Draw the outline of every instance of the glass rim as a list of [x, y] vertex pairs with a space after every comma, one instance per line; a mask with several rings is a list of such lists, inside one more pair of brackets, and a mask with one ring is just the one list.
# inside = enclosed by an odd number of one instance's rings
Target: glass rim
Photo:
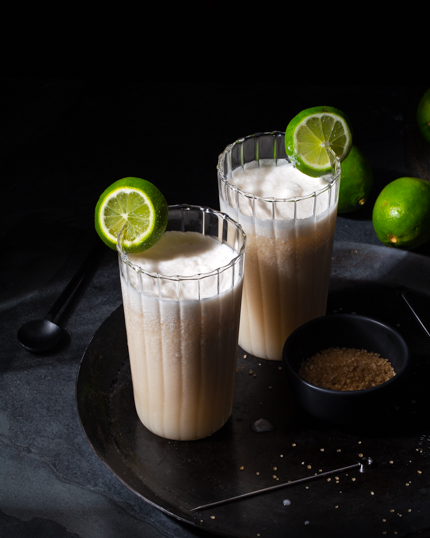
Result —
[[[330, 189], [339, 181], [341, 174], [340, 160], [332, 150], [334, 162], [332, 166], [333, 173], [332, 174], [333, 179], [326, 184], [322, 189], [315, 191], [307, 195], [285, 198], [269, 197], [259, 196], [250, 192], [244, 191], [232, 183], [230, 183], [224, 171], [224, 163], [227, 155], [237, 144], [242, 143], [249, 139], [265, 136], [280, 137], [285, 135], [285, 132], [281, 131], [272, 131], [268, 132], [260, 132], [237, 139], [236, 141], [228, 145], [218, 157], [217, 170], [219, 179], [229, 188], [249, 199], [253, 199], [259, 202], [269, 203], [282, 202], [291, 202], [291, 203], [313, 198], [321, 194]], [[286, 160], [294, 166], [294, 165], [286, 155]], [[327, 176], [319, 176], [321, 177], [328, 177]]]
[[125, 228], [124, 226], [118, 234], [117, 239], [116, 249], [123, 263], [127, 265], [137, 273], [141, 273], [155, 279], [160, 279], [178, 282], [179, 281], [187, 281], [200, 280], [221, 274], [237, 263], [245, 254], [246, 242], [246, 234], [240, 224], [225, 213], [205, 206], [186, 204], [175, 204], [168, 206], [169, 210], [181, 210], [185, 211], [198, 210], [205, 213], [210, 213], [219, 215], [224, 220], [232, 224], [242, 236], [242, 244], [238, 253], [231, 259], [229, 263], [221, 266], [207, 273], [197, 273], [193, 275], [165, 275], [161, 273], [148, 271], [128, 259], [128, 253], [123, 250], [121, 242], [121, 236]]

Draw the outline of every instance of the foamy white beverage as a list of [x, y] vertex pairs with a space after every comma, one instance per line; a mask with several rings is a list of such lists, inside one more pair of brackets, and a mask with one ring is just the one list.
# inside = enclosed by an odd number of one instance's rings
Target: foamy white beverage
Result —
[[128, 255], [130, 264], [120, 257], [121, 281], [135, 405], [140, 420], [150, 431], [165, 438], [179, 440], [192, 440], [209, 436], [223, 426], [231, 414], [233, 405], [243, 273], [243, 249], [240, 253], [210, 236], [195, 232], [168, 231], [153, 247], [142, 253]]
[[221, 209], [242, 225], [247, 236], [247, 251], [239, 339], [239, 345], [246, 351], [260, 358], [281, 360], [283, 346], [288, 336], [298, 327], [311, 319], [325, 314], [326, 310], [338, 197], [338, 177], [312, 178], [301, 173], [287, 159], [262, 159], [245, 163], [235, 169], [220, 156], [218, 171], [220, 202]]

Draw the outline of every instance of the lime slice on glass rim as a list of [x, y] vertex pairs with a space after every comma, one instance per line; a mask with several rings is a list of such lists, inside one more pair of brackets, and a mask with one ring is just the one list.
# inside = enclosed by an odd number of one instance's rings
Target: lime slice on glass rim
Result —
[[95, 228], [102, 241], [111, 248], [116, 250], [118, 234], [124, 229], [121, 240], [122, 246], [125, 252], [140, 252], [146, 250], [155, 244], [165, 232], [168, 218], [168, 208], [165, 198], [156, 186], [150, 182], [140, 178], [128, 177], [119, 180], [110, 185], [101, 195], [95, 209]]
[[285, 134], [285, 150], [291, 162], [304, 174], [314, 177], [322, 176], [331, 172], [333, 160], [332, 151], [336, 154], [340, 162], [348, 155], [352, 144], [352, 136], [349, 122], [344, 113], [333, 107], [321, 106], [306, 109], [294, 117], [287, 126]]

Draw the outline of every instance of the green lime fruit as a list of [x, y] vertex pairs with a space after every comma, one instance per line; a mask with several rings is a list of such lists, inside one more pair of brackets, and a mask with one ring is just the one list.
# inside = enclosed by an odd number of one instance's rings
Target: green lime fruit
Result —
[[164, 197], [157, 187], [150, 182], [143, 179], [132, 177], [128, 177], [118, 180], [111, 185], [101, 194], [95, 209], [95, 227], [98, 234], [105, 244], [111, 248], [116, 249], [118, 235], [125, 226], [122, 246], [126, 252], [140, 252], [146, 250], [156, 243], [164, 233], [167, 225], [168, 215], [168, 207]]
[[285, 149], [289, 158], [298, 169], [307, 175], [317, 177], [330, 173], [332, 169], [332, 150], [338, 157], [341, 162], [348, 156], [352, 143], [352, 136], [349, 122], [344, 113], [334, 107], [321, 106], [307, 109], [301, 112], [292, 119], [286, 128], [285, 137]]
[[423, 136], [428, 143], [430, 143], [430, 88], [424, 94], [421, 99], [418, 106], [417, 111], [417, 120], [418, 126]]
[[338, 213], [347, 213], [352, 212], [360, 208], [367, 202], [373, 183], [373, 173], [369, 162], [363, 153], [353, 144], [348, 155], [343, 161], [341, 167], [341, 177], [338, 207]]
[[419, 247], [430, 239], [430, 182], [417, 178], [403, 177], [390, 182], [380, 193], [375, 203], [373, 210], [372, 220], [375, 231], [380, 241], [386, 245], [408, 249], [413, 249]]

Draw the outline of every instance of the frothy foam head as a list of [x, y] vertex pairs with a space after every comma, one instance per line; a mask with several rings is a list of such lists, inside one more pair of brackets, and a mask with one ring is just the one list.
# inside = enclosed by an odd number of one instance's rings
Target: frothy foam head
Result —
[[220, 243], [214, 239], [196, 232], [167, 231], [155, 245], [145, 251], [128, 255], [129, 261], [148, 272], [155, 273], [165, 276], [174, 276], [187, 277], [199, 274], [209, 273], [228, 264], [237, 254], [227, 245]]
[[[227, 177], [230, 188], [228, 189], [226, 202], [244, 216], [254, 216], [260, 220], [274, 219], [285, 220], [302, 219], [321, 214], [330, 207], [330, 189], [332, 176], [324, 176], [316, 178], [305, 175], [297, 169], [287, 160], [262, 159], [258, 161], [253, 161], [233, 170]], [[242, 192], [237, 196], [236, 186]]]
[[239, 256], [235, 250], [211, 237], [197, 232], [191, 232], [167, 231], [155, 245], [144, 252], [128, 254], [127, 274], [125, 280], [137, 291], [144, 294], [161, 298], [179, 300], [198, 300], [216, 295], [233, 287], [240, 279], [238, 271], [234, 271], [234, 260]]
[[307, 196], [324, 189], [329, 184], [327, 176], [315, 178], [305, 175], [286, 160], [278, 160], [275, 166], [274, 160], [260, 160], [259, 162], [255, 161], [245, 164], [244, 167], [237, 168], [229, 175], [229, 182], [235, 185], [244, 192], [265, 198], [287, 199], [296, 198]]

